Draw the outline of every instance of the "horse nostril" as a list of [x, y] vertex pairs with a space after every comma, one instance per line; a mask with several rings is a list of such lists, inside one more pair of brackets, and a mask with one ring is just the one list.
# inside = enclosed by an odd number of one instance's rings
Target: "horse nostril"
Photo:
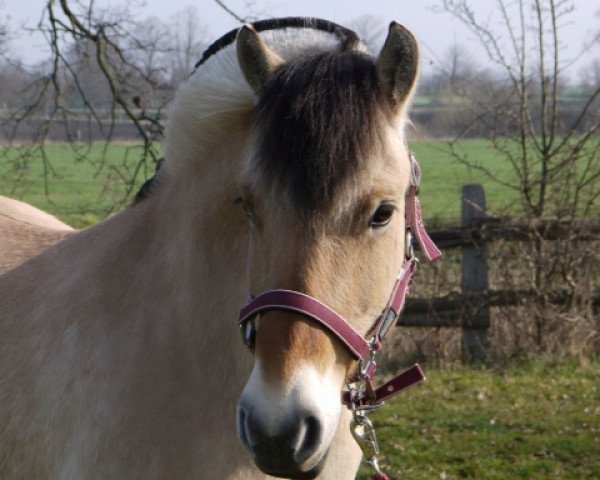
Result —
[[239, 404], [237, 411], [237, 429], [238, 437], [242, 443], [248, 449], [250, 446], [248, 435], [247, 416], [245, 408]]
[[307, 461], [312, 464], [320, 459], [311, 459], [318, 451], [321, 445], [323, 428], [318, 418], [313, 415], [302, 414], [295, 416], [296, 420], [289, 419], [275, 431], [269, 431], [252, 410], [246, 408], [240, 403], [237, 410], [237, 422], [238, 436], [243, 445], [250, 451], [254, 458], [256, 464], [263, 472], [277, 476], [288, 475], [295, 476], [305, 471]]
[[294, 456], [294, 460], [299, 466], [312, 456], [318, 448], [322, 437], [322, 427], [320, 422], [317, 417], [311, 415], [304, 418], [302, 429], [303, 436], [299, 439]]

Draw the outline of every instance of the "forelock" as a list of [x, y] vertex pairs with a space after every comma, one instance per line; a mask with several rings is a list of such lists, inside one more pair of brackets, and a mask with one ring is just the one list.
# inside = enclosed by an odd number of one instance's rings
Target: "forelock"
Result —
[[281, 67], [263, 90], [254, 114], [257, 137], [256, 160], [262, 178], [290, 197], [296, 206], [305, 211], [322, 210], [330, 207], [338, 191], [348, 179], [367, 166], [368, 158], [383, 145], [383, 124], [392, 116], [392, 105], [378, 86], [375, 61], [372, 57], [360, 52], [329, 51], [315, 53], [291, 61]]

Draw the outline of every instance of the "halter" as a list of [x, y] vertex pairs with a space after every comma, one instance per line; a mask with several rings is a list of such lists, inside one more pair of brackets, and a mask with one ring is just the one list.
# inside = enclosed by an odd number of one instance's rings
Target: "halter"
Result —
[[378, 408], [387, 400], [425, 380], [425, 375], [417, 363], [374, 390], [371, 383], [377, 369], [375, 358], [385, 336], [403, 309], [412, 276], [416, 268], [417, 260], [414, 254], [412, 240], [414, 236], [426, 258], [431, 262], [441, 258], [441, 253], [426, 231], [423, 223], [420, 203], [418, 198], [421, 175], [420, 167], [413, 153], [409, 152], [411, 171], [410, 185], [406, 196], [405, 215], [406, 232], [405, 251], [405, 258], [387, 303], [366, 338], [354, 329], [350, 323], [334, 310], [315, 298], [297, 291], [281, 289], [269, 290], [255, 297], [251, 295], [247, 305], [240, 310], [239, 323], [244, 343], [253, 351], [257, 332], [255, 320], [261, 313], [272, 310], [290, 311], [302, 315], [326, 329], [345, 346], [349, 353], [359, 362], [357, 371], [347, 384], [349, 390], [342, 392], [341, 400], [353, 413], [351, 428], [352, 433], [368, 461], [376, 471], [375, 479], [386, 479], [379, 469], [377, 457], [379, 450], [373, 427], [365, 412]]

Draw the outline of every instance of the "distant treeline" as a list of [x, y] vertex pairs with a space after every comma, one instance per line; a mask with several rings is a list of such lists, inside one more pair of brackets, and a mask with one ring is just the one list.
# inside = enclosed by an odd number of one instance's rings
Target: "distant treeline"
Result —
[[[480, 111], [471, 105], [461, 104], [451, 105], [429, 105], [413, 107], [411, 117], [417, 136], [425, 138], [488, 138], [501, 132], [512, 134], [518, 127], [516, 117], [508, 112], [504, 112], [493, 109], [486, 111]], [[598, 114], [597, 111], [588, 110], [581, 121], [577, 122], [582, 112], [583, 104], [575, 105], [570, 104], [561, 108], [557, 120], [558, 134], [562, 135], [568, 131], [574, 130], [578, 133], [583, 134], [590, 130]], [[536, 131], [541, 131], [541, 109], [531, 112], [532, 124]]]
[[[104, 141], [110, 133], [112, 139], [118, 141], [134, 141], [139, 138], [139, 132], [134, 124], [127, 120], [127, 116], [118, 114], [113, 118], [108, 115], [94, 118], [82, 110], [81, 114], [69, 116], [65, 121], [58, 121], [56, 117], [49, 124], [46, 115], [41, 114], [31, 117], [17, 125], [12, 116], [14, 112], [8, 110], [0, 111], [0, 141], [35, 142], [40, 131], [44, 132], [47, 140], [62, 142], [74, 141], [79, 142]], [[420, 105], [418, 97], [416, 103], [412, 110], [411, 119], [415, 127], [409, 131], [417, 138], [485, 138], [502, 131], [512, 133], [516, 127], [513, 123], [516, 119], [508, 113], [489, 111], [479, 111], [469, 104], [438, 104]], [[577, 122], [582, 110], [582, 105], [570, 104], [562, 108], [557, 119], [560, 134], [565, 133]], [[590, 110], [578, 124], [576, 131], [582, 134], [588, 131], [597, 113]], [[155, 123], [140, 121], [150, 133], [157, 134]], [[539, 129], [540, 116], [539, 111], [532, 114], [532, 122]], [[167, 111], [162, 113], [153, 112], [164, 124], [167, 119]]]

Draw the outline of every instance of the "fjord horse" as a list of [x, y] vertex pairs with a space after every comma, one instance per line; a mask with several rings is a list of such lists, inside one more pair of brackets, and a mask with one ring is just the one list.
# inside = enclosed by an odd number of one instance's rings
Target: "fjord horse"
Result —
[[376, 59], [367, 54], [354, 33], [327, 21], [284, 19], [244, 27], [214, 43], [176, 97], [170, 113], [166, 137], [166, 160], [144, 199], [115, 216], [76, 234], [0, 277], [0, 479], [262, 479], [267, 477], [337, 479], [354, 479], [362, 455], [348, 429], [350, 414], [340, 401], [340, 394], [357, 363], [335, 337], [315, 323], [289, 312], [271, 311], [261, 315], [253, 358], [240, 340], [236, 319], [249, 294], [276, 288], [292, 289], [316, 297], [348, 319], [365, 336], [385, 305], [404, 258], [405, 199], [411, 171], [403, 133], [419, 67], [416, 41], [406, 29], [392, 22], [385, 45]]

